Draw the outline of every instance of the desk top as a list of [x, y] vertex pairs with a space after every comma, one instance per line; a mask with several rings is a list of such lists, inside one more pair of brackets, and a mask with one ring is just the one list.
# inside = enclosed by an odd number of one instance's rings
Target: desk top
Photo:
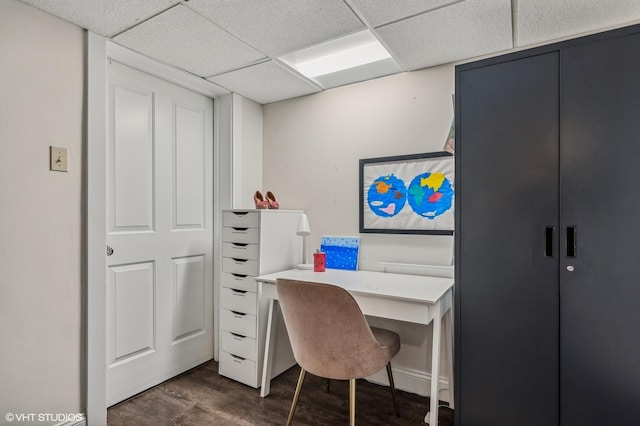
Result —
[[338, 285], [353, 293], [358, 293], [389, 298], [393, 298], [431, 304], [435, 303], [447, 293], [454, 283], [453, 278], [434, 277], [360, 270], [356, 271], [328, 269], [324, 272], [315, 272], [311, 270], [303, 270], [294, 269], [257, 277], [255, 281], [274, 284], [277, 278], [282, 278]]

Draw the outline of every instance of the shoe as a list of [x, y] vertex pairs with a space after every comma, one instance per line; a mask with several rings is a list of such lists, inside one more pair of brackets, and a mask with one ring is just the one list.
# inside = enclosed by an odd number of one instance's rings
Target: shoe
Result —
[[254, 201], [256, 210], [257, 209], [265, 209], [269, 208], [269, 203], [264, 198], [261, 192], [260, 191], [256, 191], [254, 195]]
[[270, 209], [279, 209], [279, 204], [276, 200], [275, 196], [274, 195], [271, 191], [268, 191], [266, 194], [266, 198]]

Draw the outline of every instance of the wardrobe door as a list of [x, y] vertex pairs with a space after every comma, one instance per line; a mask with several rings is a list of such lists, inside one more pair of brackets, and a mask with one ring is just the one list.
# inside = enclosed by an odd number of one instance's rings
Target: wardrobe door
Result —
[[547, 54], [499, 63], [464, 66], [457, 68], [456, 201], [456, 425], [528, 426], [551, 426], [558, 423], [558, 208], [559, 64], [557, 51]]
[[568, 48], [562, 52], [561, 166], [562, 218], [563, 235], [566, 228], [575, 229], [575, 253], [567, 253], [563, 243], [561, 266], [561, 417], [563, 425], [640, 425], [640, 192], [638, 188], [640, 181], [640, 35], [635, 34]]

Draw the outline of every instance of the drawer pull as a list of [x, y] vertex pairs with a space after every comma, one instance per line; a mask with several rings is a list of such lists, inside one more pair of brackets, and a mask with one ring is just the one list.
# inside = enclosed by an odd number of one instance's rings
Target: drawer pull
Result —
[[235, 280], [242, 280], [248, 276], [248, 275], [232, 273], [232, 276], [233, 274]]
[[230, 333], [233, 337], [235, 340], [239, 340], [240, 341], [245, 339], [247, 337], [236, 333]]
[[233, 230], [232, 233], [237, 233], [246, 234], [248, 230], [248, 228], [246, 227], [232, 227]]
[[249, 244], [243, 243], [232, 243], [233, 248], [236, 249], [246, 250], [248, 245]]
[[234, 262], [236, 262], [238, 264], [243, 264], [248, 261], [248, 259], [232, 258]]
[[250, 212], [233, 212], [231, 213], [237, 216], [244, 216], [248, 214]]
[[242, 361], [245, 361], [245, 358], [235, 355], [231, 354], [230, 355], [234, 358], [233, 361], [238, 363], [242, 363]]
[[232, 311], [234, 310], [230, 311], [233, 313], [235, 317], [240, 318], [242, 318], [248, 314], [246, 314], [236, 311]]
[[248, 291], [233, 289], [231, 289], [233, 295], [240, 296], [244, 296], [247, 292]]

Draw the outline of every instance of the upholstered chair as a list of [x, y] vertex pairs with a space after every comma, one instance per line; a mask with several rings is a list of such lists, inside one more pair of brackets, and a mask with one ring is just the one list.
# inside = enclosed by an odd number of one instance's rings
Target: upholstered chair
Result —
[[400, 340], [397, 333], [387, 330], [370, 327], [353, 296], [341, 287], [328, 284], [282, 279], [277, 279], [276, 284], [280, 304], [295, 358], [301, 369], [289, 415], [287, 425], [291, 424], [306, 372], [328, 379], [350, 380], [350, 424], [355, 426], [355, 395], [356, 379], [367, 377], [386, 367], [396, 415], [399, 416], [390, 361], [400, 350]]

